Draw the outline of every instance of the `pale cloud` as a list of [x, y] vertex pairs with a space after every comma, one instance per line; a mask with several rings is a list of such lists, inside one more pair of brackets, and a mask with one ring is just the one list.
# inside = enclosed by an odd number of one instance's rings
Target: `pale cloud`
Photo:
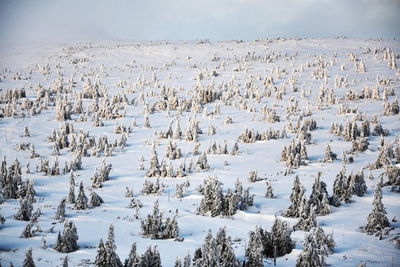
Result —
[[191, 0], [156, 0], [134, 1], [88, 0], [40, 0], [34, 1], [0, 0], [0, 44], [54, 42], [102, 39], [142, 40], [154, 40], [201, 39], [208, 38], [212, 40], [268, 38], [282, 36], [317, 37], [344, 36], [367, 38], [398, 38], [400, 34], [400, 0]]

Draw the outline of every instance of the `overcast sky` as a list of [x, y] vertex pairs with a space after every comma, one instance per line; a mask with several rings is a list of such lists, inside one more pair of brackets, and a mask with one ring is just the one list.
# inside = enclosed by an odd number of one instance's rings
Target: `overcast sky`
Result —
[[195, 39], [228, 40], [236, 39], [251, 40], [261, 38], [284, 37], [323, 37], [342, 36], [368, 38], [400, 38], [400, 0], [144, 0], [140, 1], [94, 0], [24, 0], [0, 0], [0, 41], [2, 45], [19, 43], [62, 42], [82, 40], [107, 39], [136, 40], [181, 40]]

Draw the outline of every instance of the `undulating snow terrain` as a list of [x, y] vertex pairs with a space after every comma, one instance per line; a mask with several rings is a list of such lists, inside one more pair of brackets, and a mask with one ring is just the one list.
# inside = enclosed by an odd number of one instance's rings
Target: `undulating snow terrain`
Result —
[[[278, 39], [247, 42], [111, 42], [79, 43], [20, 50], [0, 56], [0, 156], [2, 160], [0, 214], [6, 220], [0, 226], [0, 262], [2, 266], [22, 266], [27, 249], [31, 248], [35, 266], [62, 266], [64, 258], [68, 255], [69, 266], [90, 266], [95, 264], [100, 239], [106, 242], [110, 224], [114, 225], [116, 252], [123, 264], [135, 242], [140, 257], [150, 245], [157, 246], [163, 266], [173, 266], [178, 256], [181, 260], [189, 253], [193, 261], [196, 249], [201, 247], [210, 229], [214, 237], [220, 228], [224, 226], [238, 260], [248, 262], [249, 233], [259, 226], [270, 232], [276, 217], [286, 222], [291, 229], [301, 218], [312, 218], [313, 213], [326, 235], [332, 233], [336, 244], [333, 251], [322, 256], [330, 266], [356, 266], [361, 263], [371, 266], [400, 266], [400, 216], [400, 118], [397, 100], [400, 93], [400, 41], [340, 39], [335, 39]], [[166, 230], [157, 237], [173, 237], [158, 240], [144, 232], [140, 224], [152, 214], [156, 199], [164, 218], [175, 218], [179, 229], [178, 234]], [[374, 191], [382, 181], [382, 200], [390, 226], [370, 234], [362, 230], [373, 207]], [[81, 181], [89, 203], [93, 191], [105, 201], [99, 206], [80, 207], [69, 199], [65, 202], [65, 218], [54, 219], [61, 200], [73, 189], [77, 198]], [[57, 234], [64, 231], [64, 221], [73, 223], [77, 229], [79, 249], [69, 253], [56, 251]], [[276, 266], [295, 266], [302, 249], [307, 231], [297, 229], [290, 234], [295, 246], [290, 252], [276, 259]], [[292, 203], [290, 197], [296, 175], [305, 189], [306, 212], [289, 217], [286, 211]], [[328, 191], [321, 190], [317, 205], [309, 200], [318, 172]], [[333, 189], [335, 180], [341, 171], [344, 176], [344, 185], [338, 186], [348, 196], [335, 201]], [[32, 215], [40, 209], [40, 215], [17, 216], [21, 199], [33, 205]], [[161, 189], [152, 191], [143, 183], [158, 182]], [[242, 195], [234, 190], [238, 179], [243, 185]], [[273, 257], [264, 257], [264, 266], [273, 266]], [[274, 198], [266, 197], [268, 184], [272, 187]], [[198, 190], [206, 178], [210, 189]], [[25, 238], [21, 235], [28, 224], [32, 227]], [[214, 178], [221, 182], [222, 196], [218, 190], [218, 185]], [[21, 174], [14, 162], [17, 158], [20, 164]], [[71, 175], [75, 177], [75, 185], [70, 186]], [[132, 199], [137, 201], [135, 207], [129, 207]], [[107, 164], [111, 164], [111, 171], [106, 175]], [[197, 260], [199, 265], [204, 265], [206, 261]], [[203, 200], [208, 193], [212, 199]], [[332, 152], [326, 151], [328, 144]]]

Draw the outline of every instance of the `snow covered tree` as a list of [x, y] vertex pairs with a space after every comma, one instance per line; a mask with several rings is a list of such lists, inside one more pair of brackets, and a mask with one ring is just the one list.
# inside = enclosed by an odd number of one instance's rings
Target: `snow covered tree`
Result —
[[305, 142], [300, 140], [296, 142], [296, 140], [292, 139], [288, 146], [284, 146], [284, 147], [281, 153], [281, 161], [285, 162], [287, 167], [293, 168], [297, 168], [301, 165], [306, 165], [305, 159], [306, 161], [308, 158], [308, 156], [306, 151]]
[[128, 259], [125, 260], [124, 267], [137, 267], [139, 266], [139, 262], [140, 260], [139, 256], [136, 251], [136, 242], [133, 242], [131, 248], [128, 258]]
[[303, 210], [298, 222], [296, 224], [293, 228], [295, 231], [300, 230], [306, 231], [310, 231], [311, 228], [319, 226], [318, 225], [318, 221], [317, 223], [316, 216], [314, 210], [315, 209], [309, 209], [306, 201], [305, 201], [302, 203], [305, 207], [301, 209]]
[[31, 218], [33, 208], [31, 200], [28, 198], [21, 198], [20, 201], [20, 205], [19, 209], [14, 217], [16, 220], [29, 221]]
[[101, 238], [100, 240], [97, 248], [97, 252], [95, 262], [95, 266], [102, 267], [107, 267], [108, 265], [108, 260], [107, 249], [102, 240]]
[[36, 201], [34, 195], [35, 197], [36, 192], [33, 186], [33, 181], [30, 179], [26, 181], [19, 185], [18, 193], [20, 198], [28, 198], [32, 201], [30, 202], [34, 202]]
[[150, 123], [150, 121], [148, 115], [146, 114], [144, 119], [144, 123], [143, 127], [146, 128], [151, 128]]
[[4, 224], [6, 220], [0, 213], [0, 224]]
[[308, 204], [310, 209], [313, 209], [316, 215], [326, 215], [330, 213], [330, 204], [328, 199], [329, 199], [326, 187], [326, 184], [322, 181], [320, 180], [321, 174], [321, 172], [319, 172], [315, 180], [310, 197]]
[[347, 203], [351, 202], [350, 201], [351, 195], [352, 195], [348, 185], [347, 184], [347, 180], [348, 180], [345, 174], [345, 169], [343, 168], [336, 176], [333, 186], [333, 193], [331, 197], [330, 198], [330, 204], [337, 207], [342, 203], [339, 202], [343, 201]]
[[24, 127], [24, 132], [23, 136], [26, 137], [30, 137], [31, 136], [29, 130], [27, 126]]
[[75, 184], [74, 173], [72, 172], [71, 171], [69, 185], [70, 185], [69, 189], [69, 193], [67, 199], [68, 202], [72, 204], [75, 203]]
[[351, 174], [348, 178], [348, 187], [352, 195], [353, 194], [354, 194], [360, 197], [364, 196], [367, 190], [367, 187], [364, 178], [364, 174], [362, 171], [355, 174]]
[[166, 158], [170, 159], [171, 160], [179, 159], [181, 156], [181, 151], [177, 146], [175, 143], [173, 143], [171, 139], [168, 139], [168, 141], [166, 151]]
[[165, 220], [163, 220], [163, 214], [159, 210], [159, 204], [158, 199], [154, 204], [153, 209], [153, 213], [148, 215], [146, 219], [141, 221], [142, 234], [153, 239], [164, 239], [177, 238], [179, 234], [179, 230], [175, 215], [172, 219], [168, 218]]
[[249, 174], [248, 181], [253, 183], [258, 181], [260, 180], [257, 175], [257, 171], [251, 171]]
[[114, 237], [115, 239], [113, 224], [110, 224], [106, 243], [105, 244], [101, 238], [98, 246], [97, 253], [95, 262], [95, 266], [102, 267], [112, 266], [113, 267], [122, 267], [123, 265], [119, 257], [116, 253], [115, 251], [117, 247], [116, 248]]
[[220, 228], [214, 239], [210, 229], [204, 240], [202, 245], [196, 252], [193, 261], [195, 266], [230, 266], [235, 267], [240, 265], [239, 261], [235, 257], [234, 251], [231, 245], [231, 241], [230, 237], [226, 235], [225, 228]]
[[110, 223], [109, 228], [107, 239], [107, 243], [106, 241], [105, 245], [114, 250], [116, 249], [115, 240], [115, 235], [114, 226], [115, 225], [111, 224]]
[[77, 233], [77, 230], [75, 224], [71, 221], [66, 220], [64, 224], [64, 229], [62, 233], [62, 234], [59, 232], [56, 243], [54, 249], [60, 252], [65, 253], [69, 253], [78, 250], [79, 247], [77, 243], [79, 237]]
[[101, 164], [100, 168], [96, 169], [95, 173], [94, 174], [92, 178], [91, 176], [92, 183], [92, 187], [99, 188], [103, 186], [103, 182], [108, 181], [109, 179], [109, 175], [112, 168], [112, 165], [110, 164], [106, 164], [105, 160], [103, 160]]
[[29, 238], [33, 236], [32, 229], [31, 231], [32, 225], [31, 221], [30, 223], [29, 221], [28, 223], [24, 228], [21, 234], [21, 237], [25, 238]]
[[204, 151], [203, 153], [198, 159], [196, 163], [196, 169], [199, 170], [206, 170], [210, 168], [210, 166], [208, 165], [206, 153]]
[[90, 198], [89, 205], [92, 207], [100, 206], [103, 202], [104, 203], [103, 199], [96, 193], [93, 190], [90, 194]]
[[275, 196], [273, 192], [273, 189], [271, 183], [270, 184], [267, 180], [267, 188], [265, 196], [267, 198], [273, 198], [271, 199], [275, 198]]
[[270, 234], [265, 235], [263, 245], [264, 243], [264, 255], [270, 258], [274, 258], [282, 256], [291, 252], [295, 245], [290, 236], [291, 235], [291, 231], [288, 226], [286, 222], [283, 221], [276, 217], [273, 225]]
[[263, 253], [264, 249], [263, 244], [263, 231], [261, 228], [257, 227], [256, 226], [256, 230], [249, 233], [249, 240], [246, 248], [245, 255], [247, 259], [246, 266], [251, 267], [262, 267], [264, 266], [263, 261], [264, 256]]
[[140, 258], [140, 261], [138, 266], [143, 267], [161, 267], [161, 259], [157, 246], [151, 247], [153, 246], [149, 246], [145, 252]]
[[217, 233], [215, 238], [216, 240], [217, 248], [220, 254], [220, 262], [221, 266], [239, 266], [239, 261], [236, 259], [234, 251], [231, 244], [231, 240], [230, 236], [227, 236], [226, 232], [225, 227], [219, 229]]
[[33, 260], [32, 253], [32, 248], [30, 248], [25, 251], [25, 256], [22, 266], [25, 267], [35, 267], [35, 264]]
[[291, 204], [288, 208], [284, 213], [285, 216], [290, 217], [298, 218], [301, 214], [300, 210], [302, 201], [305, 199], [305, 190], [304, 186], [300, 183], [299, 178], [300, 177], [296, 176], [293, 183], [292, 190], [290, 197]]
[[78, 195], [75, 202], [75, 209], [80, 210], [84, 210], [88, 208], [88, 203], [87, 205], [88, 200], [86, 196], [84, 191], [83, 182], [81, 181], [80, 183]]
[[198, 208], [198, 212], [203, 215], [210, 212], [212, 217], [219, 216], [219, 215], [230, 216], [234, 215], [238, 209], [242, 210], [246, 210], [248, 207], [253, 205], [253, 201], [254, 195], [250, 193], [249, 188], [244, 190], [240, 181], [237, 181], [235, 185], [235, 191], [233, 192], [230, 190], [225, 194], [222, 193], [222, 183], [215, 177], [211, 176], [204, 180], [203, 185], [200, 186], [198, 190], [204, 196]]
[[318, 267], [325, 266], [325, 257], [332, 253], [335, 246], [335, 243], [333, 239], [332, 234], [326, 235], [321, 227], [313, 227], [307, 235], [306, 235], [303, 247], [303, 250], [297, 259], [296, 267]]
[[180, 125], [179, 120], [177, 120], [175, 130], [173, 132], [172, 138], [175, 139], [181, 139], [182, 135], [182, 133]]
[[157, 195], [161, 193], [164, 187], [165, 186], [161, 183], [160, 182], [158, 177], [154, 183], [153, 183], [148, 180], [145, 180], [145, 181], [142, 188], [141, 192], [146, 195], [153, 194], [157, 194]]
[[160, 165], [158, 159], [157, 153], [155, 149], [155, 145], [153, 145], [151, 153], [150, 164], [150, 166], [146, 173], [145, 172], [146, 177], [159, 177], [161, 173], [160, 169]]
[[246, 256], [248, 257], [251, 262], [255, 262], [256, 266], [262, 266], [262, 259], [259, 258], [260, 242], [261, 239], [262, 248], [261, 249], [263, 257], [267, 258], [271, 258], [275, 259], [291, 252], [295, 245], [293, 241], [290, 236], [291, 235], [291, 231], [288, 226], [287, 223], [275, 217], [275, 220], [270, 233], [260, 227], [256, 227], [256, 232], [250, 232], [250, 243], [246, 252]]
[[138, 209], [143, 207], [143, 205], [139, 199], [134, 197], [132, 197], [128, 206], [128, 208], [134, 208]]
[[337, 159], [337, 154], [333, 153], [329, 144], [326, 147], [324, 154], [324, 158], [323, 161], [324, 163], [331, 162]]
[[325, 266], [325, 259], [324, 255], [320, 255], [318, 252], [317, 246], [312, 238], [307, 236], [306, 238], [306, 242], [304, 243], [303, 250], [298, 257], [296, 263], [296, 267], [321, 267]]
[[203, 199], [202, 199], [199, 207], [198, 208], [198, 212], [201, 214], [205, 214], [210, 211], [212, 217], [217, 216], [221, 214], [223, 207], [223, 197], [221, 185], [223, 184], [215, 177], [211, 176], [203, 181], [203, 185], [199, 187], [199, 192], [203, 195]]
[[180, 199], [183, 198], [184, 190], [184, 188], [189, 188], [190, 184], [188, 180], [186, 180], [186, 181], [180, 184], [176, 184], [176, 197]]
[[18, 186], [22, 183], [21, 174], [22, 176], [21, 165], [17, 158], [15, 160], [11, 166], [7, 169], [7, 166], [6, 157], [4, 157], [1, 168], [0, 177], [1, 186], [3, 189], [3, 196], [7, 199], [17, 199], [19, 196], [18, 190]]
[[57, 209], [54, 219], [56, 220], [63, 221], [65, 216], [65, 208], [66, 200], [64, 197], [60, 202], [57, 208]]
[[239, 148], [237, 142], [235, 142], [233, 147], [232, 148], [231, 152], [229, 153], [232, 155], [238, 155], [239, 153]]
[[374, 194], [374, 199], [372, 203], [372, 210], [370, 214], [368, 215], [367, 224], [363, 227], [362, 228], [363, 231], [369, 234], [381, 235], [386, 227], [389, 227], [390, 225], [386, 215], [386, 211], [384, 206], [382, 202], [382, 190], [381, 188], [382, 186], [380, 181], [376, 186]]

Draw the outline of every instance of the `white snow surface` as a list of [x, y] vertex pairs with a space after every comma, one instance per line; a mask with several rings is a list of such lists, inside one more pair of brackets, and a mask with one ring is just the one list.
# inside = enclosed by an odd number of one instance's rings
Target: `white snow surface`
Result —
[[[288, 131], [288, 138], [247, 144], [239, 142], [240, 155], [207, 155], [211, 170], [191, 173], [186, 178], [159, 178], [166, 187], [160, 195], [142, 195], [141, 190], [145, 177], [145, 171], [139, 170], [140, 158], [144, 157], [144, 167], [148, 168], [151, 146], [144, 141], [154, 142], [154, 131], [166, 131], [177, 111], [149, 113], [151, 128], [143, 128], [144, 104], [140, 102], [135, 106], [127, 105], [125, 117], [114, 120], [103, 120], [104, 127], [94, 127], [91, 122], [73, 122], [79, 115], [72, 115], [72, 121], [75, 131], [84, 130], [94, 137], [107, 136], [110, 143], [121, 136], [112, 131], [117, 122], [129, 126], [133, 119], [137, 119], [137, 125], [129, 135], [126, 148], [121, 151], [117, 148], [105, 161], [112, 164], [110, 178], [103, 187], [95, 190], [106, 201], [102, 206], [81, 211], [74, 210], [72, 205], [67, 204], [66, 217], [77, 225], [80, 250], [68, 254], [70, 266], [84, 266], [93, 265], [99, 240], [106, 238], [109, 224], [114, 224], [117, 252], [122, 261], [127, 257], [132, 243], [137, 242], [138, 253], [143, 253], [149, 245], [157, 245], [160, 252], [163, 266], [173, 266], [176, 258], [191, 254], [201, 245], [209, 229], [215, 234], [223, 225], [232, 238], [236, 256], [243, 261], [249, 232], [258, 225], [270, 230], [276, 215], [293, 227], [297, 219], [283, 217], [282, 213], [290, 204], [289, 198], [294, 177], [298, 175], [309, 196], [316, 174], [321, 171], [330, 195], [335, 177], [342, 167], [342, 151], [351, 149], [351, 143], [329, 132], [331, 122], [344, 123], [355, 114], [339, 115], [337, 105], [317, 107], [315, 99], [322, 85], [333, 88], [336, 96], [344, 96], [348, 89], [361, 90], [364, 85], [372, 87], [377, 85], [377, 76], [391, 79], [395, 95], [387, 97], [390, 103], [400, 94], [399, 71], [390, 68], [383, 58], [383, 50], [376, 54], [365, 51], [388, 47], [399, 57], [400, 41], [338, 39], [280, 39], [245, 42], [230, 41], [222, 42], [115, 42], [77, 43], [23, 50], [2, 55], [0, 59], [0, 67], [3, 76], [0, 82], [0, 94], [8, 89], [25, 87], [29, 99], [37, 97], [33, 87], [40, 83], [46, 88], [62, 73], [65, 83], [73, 75], [76, 86], [74, 90], [82, 90], [81, 72], [94, 81], [97, 76], [107, 88], [109, 96], [126, 90], [115, 85], [123, 80], [136, 91], [125, 95], [130, 99], [139, 99], [140, 92], [159, 91], [162, 86], [175, 88], [181, 98], [190, 97], [187, 92], [195, 86], [197, 72], [208, 73], [215, 69], [219, 76], [203, 78], [199, 83], [216, 87], [223, 82], [228, 83], [234, 78], [234, 84], [244, 93], [247, 84], [254, 76], [253, 85], [262, 89], [265, 76], [273, 76], [277, 88], [291, 76], [297, 79], [298, 92], [292, 92], [288, 83], [283, 100], [262, 96], [259, 102], [249, 98], [247, 103], [258, 111], [266, 104], [277, 111], [281, 121], [276, 123], [262, 122], [260, 112], [253, 113], [220, 103], [221, 113], [214, 116], [196, 115], [204, 134], [199, 134], [200, 150], [206, 150], [213, 139], [219, 144], [227, 141], [229, 151], [244, 128], [261, 130], [280, 129], [296, 116], [288, 117], [284, 109], [291, 97], [299, 102], [299, 110], [305, 110], [308, 104], [318, 128], [312, 132], [312, 144], [307, 146], [309, 160], [307, 165], [293, 170], [294, 174], [284, 175], [285, 163], [279, 160], [282, 149], [294, 135]], [[63, 224], [53, 219], [59, 201], [69, 193], [69, 175], [47, 176], [35, 171], [36, 165], [40, 165], [40, 158], [30, 159], [26, 151], [16, 151], [16, 144], [27, 142], [34, 144], [37, 153], [53, 162], [52, 145], [46, 139], [53, 129], [58, 129], [63, 122], [55, 120], [54, 105], [40, 114], [30, 117], [0, 118], [0, 157], [6, 156], [8, 165], [17, 158], [23, 167], [23, 179], [33, 179], [38, 201], [33, 206], [42, 210], [38, 223], [43, 231], [28, 239], [19, 237], [27, 222], [15, 220], [14, 216], [19, 206], [18, 200], [8, 200], [0, 205], [0, 212], [7, 220], [0, 227], [0, 261], [2, 266], [21, 266], [26, 248], [32, 247], [34, 260], [37, 266], [61, 266], [64, 254], [53, 250], [58, 231], [62, 231]], [[371, 210], [374, 188], [383, 169], [371, 170], [375, 180], [366, 180], [369, 192], [363, 197], [351, 197], [355, 202], [332, 209], [331, 214], [316, 218], [326, 233], [333, 232], [336, 247], [333, 254], [327, 257], [327, 263], [333, 266], [354, 266], [365, 261], [368, 266], [400, 266], [400, 254], [392, 239], [399, 236], [399, 222], [390, 222], [395, 229], [382, 239], [362, 233], [359, 228], [364, 225]], [[224, 191], [233, 187], [238, 177], [255, 195], [255, 205], [246, 211], [239, 211], [231, 218], [203, 216], [195, 213], [202, 197], [197, 188], [209, 175], [215, 175], [223, 184]], [[126, 208], [130, 200], [124, 196], [126, 187], [132, 188], [134, 194], [144, 205], [139, 216], [144, 219], [151, 211], [155, 200], [159, 199], [161, 210], [167, 218], [179, 210], [177, 219], [183, 242], [171, 240], [152, 240], [141, 235], [140, 220], [135, 219], [133, 209]], [[341, 104], [356, 108], [367, 116], [378, 115], [383, 127], [390, 131], [384, 142], [390, 142], [399, 137], [400, 127], [399, 115], [383, 116], [383, 101], [371, 99], [352, 101], [342, 100]], [[369, 150], [354, 155], [354, 163], [346, 164], [346, 173], [357, 172], [377, 158], [380, 137], [369, 136]], [[75, 172], [77, 185], [82, 180], [88, 197], [91, 186], [90, 178], [103, 161], [102, 157], [82, 157], [83, 169]], [[389, 221], [396, 217], [400, 220], [400, 195], [383, 187], [383, 200]], [[296, 231], [291, 234], [297, 246], [291, 253], [277, 259], [277, 266], [294, 266], [302, 247], [305, 231]], [[198, 156], [191, 155], [195, 143], [183, 140], [176, 142], [184, 157], [172, 161], [175, 170], [182, 161], [197, 160]], [[311, 76], [317, 56], [334, 63], [327, 66], [327, 79], [315, 80]], [[265, 199], [266, 181], [251, 183], [246, 179], [250, 171], [257, 171], [259, 177], [269, 179], [277, 199]], [[182, 200], [175, 198], [175, 185], [188, 179], [191, 183]], [[329, 143], [339, 159], [331, 163], [322, 163], [325, 147]], [[353, 62], [348, 60], [350, 52], [363, 61], [366, 67], [366, 73], [358, 73]], [[349, 88], [334, 88], [335, 75], [348, 77]], [[148, 81], [155, 73], [158, 82], [136, 88], [135, 84], [141, 75]], [[72, 158], [72, 153], [64, 148], [58, 158], [61, 167]], [[29, 72], [34, 65], [50, 65], [50, 74], [44, 75], [37, 71]], [[165, 155], [166, 139], [161, 139], [156, 147], [160, 162]], [[180, 124], [183, 131], [192, 112], [182, 112]], [[272, 53], [279, 56], [268, 63], [256, 59]], [[217, 127], [217, 135], [207, 136], [207, 129], [210, 124]], [[285, 69], [280, 78], [270, 72], [275, 68]], [[13, 80], [11, 75], [16, 72], [29, 79]], [[87, 62], [72, 64], [72, 58], [88, 58]], [[225, 114], [234, 119], [232, 124], [224, 125]], [[22, 137], [24, 126], [29, 128], [31, 137]], [[39, 247], [43, 235], [49, 247], [45, 249]], [[203, 106], [211, 113], [216, 102]], [[25, 165], [29, 160], [31, 174], [24, 173]], [[86, 108], [93, 100], [83, 99], [83, 104]], [[299, 72], [300, 66], [308, 62], [310, 66]], [[273, 266], [272, 261], [266, 258], [264, 266]], [[302, 98], [300, 91], [303, 86], [306, 96]], [[145, 97], [148, 102], [155, 102], [153, 97]], [[54, 233], [46, 233], [54, 225]], [[247, 56], [249, 61], [240, 60]]]

